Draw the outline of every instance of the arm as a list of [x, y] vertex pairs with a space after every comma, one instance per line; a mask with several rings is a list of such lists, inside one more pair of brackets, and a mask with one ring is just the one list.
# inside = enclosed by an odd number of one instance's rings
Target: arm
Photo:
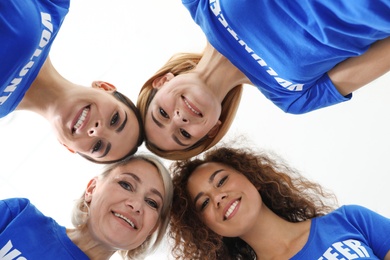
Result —
[[385, 260], [390, 260], [390, 250], [386, 255], [384, 259]]
[[339, 92], [344, 96], [349, 94], [372, 81], [381, 76], [390, 70], [390, 37], [389, 37], [382, 40], [375, 42], [365, 53], [360, 56], [350, 58], [340, 63], [330, 70], [328, 74], [333, 83]]

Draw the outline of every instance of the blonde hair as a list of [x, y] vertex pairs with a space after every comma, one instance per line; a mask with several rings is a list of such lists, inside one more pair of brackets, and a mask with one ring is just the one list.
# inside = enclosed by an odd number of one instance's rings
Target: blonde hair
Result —
[[[153, 153], [165, 159], [176, 160], [188, 159], [205, 151], [217, 144], [225, 135], [229, 129], [235, 117], [241, 98], [243, 89], [243, 85], [238, 85], [231, 90], [230, 90], [222, 102], [222, 108], [220, 118], [221, 124], [218, 133], [212, 138], [205, 137], [192, 146], [184, 150], [166, 151], [162, 150], [148, 140], [145, 134], [145, 146]], [[137, 100], [137, 105], [144, 123], [149, 105], [157, 91], [153, 86], [153, 81], [169, 72], [176, 76], [182, 74], [190, 72], [199, 62], [202, 57], [202, 54], [190, 53], [179, 53], [172, 56], [165, 65], [152, 76], [142, 87]]]
[[[130, 250], [118, 250], [119, 255], [121, 255], [123, 259], [138, 259], [143, 256], [152, 252], [157, 249], [165, 235], [170, 219], [170, 214], [173, 195], [173, 187], [171, 175], [169, 171], [160, 160], [156, 156], [149, 154], [138, 154], [133, 156], [112, 164], [106, 165], [102, 173], [97, 177], [104, 180], [112, 171], [118, 167], [125, 165], [135, 160], [143, 160], [155, 166], [160, 174], [164, 185], [165, 194], [163, 200], [163, 204], [159, 218], [159, 224], [155, 232], [150, 236], [137, 248]], [[72, 218], [72, 223], [76, 229], [82, 229], [87, 223], [89, 212], [89, 205], [85, 200], [84, 191], [78, 200], [76, 200], [73, 211]]]

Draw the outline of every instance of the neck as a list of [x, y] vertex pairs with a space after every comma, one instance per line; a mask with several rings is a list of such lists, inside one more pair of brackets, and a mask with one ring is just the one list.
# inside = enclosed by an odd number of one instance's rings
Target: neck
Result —
[[39, 114], [46, 118], [48, 118], [52, 109], [55, 105], [56, 101], [64, 94], [65, 89], [73, 84], [67, 80], [60, 75], [54, 67], [51, 62], [49, 58], [47, 58], [38, 75], [26, 93], [23, 99], [20, 103], [17, 108], [19, 110], [28, 110]]
[[67, 234], [71, 241], [79, 247], [90, 259], [99, 260], [107, 260], [117, 251], [111, 248], [98, 242], [93, 239], [85, 227], [84, 229], [67, 229]]
[[204, 51], [203, 55], [194, 72], [198, 73], [199, 75], [204, 81], [215, 93], [219, 94], [224, 98], [228, 92], [236, 86], [242, 84], [251, 84], [248, 78], [224, 56], [208, 43]]
[[262, 213], [254, 227], [248, 232], [242, 236], [240, 236], [244, 241], [250, 245], [257, 255], [257, 259], [288, 259], [292, 257], [301, 250], [306, 243], [310, 232], [311, 220], [295, 223], [289, 222], [281, 218], [263, 205]]

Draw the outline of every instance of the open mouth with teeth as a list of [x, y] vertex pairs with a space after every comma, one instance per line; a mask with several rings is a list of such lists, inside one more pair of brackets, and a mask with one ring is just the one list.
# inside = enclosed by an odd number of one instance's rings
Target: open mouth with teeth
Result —
[[234, 203], [233, 202], [225, 213], [223, 220], [227, 220], [228, 218], [233, 212], [236, 208], [240, 200], [239, 198], [238, 201], [237, 199]]
[[120, 218], [129, 224], [130, 226], [136, 230], [138, 229], [133, 222], [124, 216], [118, 213], [114, 212], [113, 213], [116, 217]]
[[186, 105], [189, 109], [191, 111], [195, 114], [201, 117], [203, 117], [202, 113], [201, 113], [197, 110], [191, 106], [191, 105], [184, 96], [181, 96], [182, 99]]
[[83, 110], [76, 122], [74, 126], [72, 128], [72, 133], [75, 133], [77, 130], [83, 123], [90, 110], [90, 106], [86, 106]]

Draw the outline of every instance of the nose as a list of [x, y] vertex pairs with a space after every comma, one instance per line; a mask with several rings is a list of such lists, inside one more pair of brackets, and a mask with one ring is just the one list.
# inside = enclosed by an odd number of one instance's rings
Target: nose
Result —
[[143, 210], [142, 209], [142, 202], [140, 200], [136, 199], [132, 199], [130, 200], [131, 199], [127, 200], [127, 206], [130, 207], [133, 212], [140, 214], [142, 214]]
[[88, 135], [91, 136], [97, 136], [98, 134], [101, 130], [101, 126], [100, 121], [99, 123], [98, 121], [94, 123], [88, 130]]
[[185, 117], [184, 113], [180, 112], [178, 109], [174, 112], [174, 116], [173, 118], [176, 123], [181, 124], [185, 124], [189, 122], [189, 120]]
[[214, 200], [215, 207], [218, 208], [220, 207], [224, 200], [228, 197], [226, 193], [219, 193], [215, 195], [213, 200]]

